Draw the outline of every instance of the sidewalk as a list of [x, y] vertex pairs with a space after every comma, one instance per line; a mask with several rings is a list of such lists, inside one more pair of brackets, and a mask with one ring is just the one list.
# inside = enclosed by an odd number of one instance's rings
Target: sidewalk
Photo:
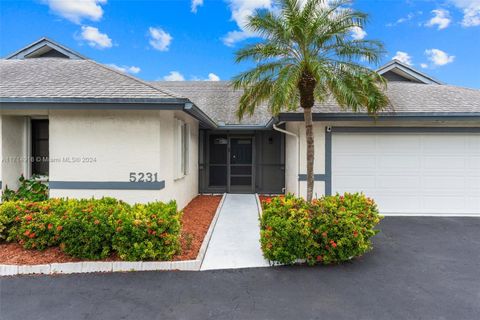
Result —
[[258, 210], [255, 195], [251, 194], [228, 194], [221, 210], [200, 270], [258, 267], [264, 267], [269, 266], [268, 262], [263, 258], [259, 242], [260, 236], [258, 216]]

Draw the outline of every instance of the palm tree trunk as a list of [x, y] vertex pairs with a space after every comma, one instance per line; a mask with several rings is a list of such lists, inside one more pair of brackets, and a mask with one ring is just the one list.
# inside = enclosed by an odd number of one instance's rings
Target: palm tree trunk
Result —
[[307, 152], [306, 156], [307, 164], [307, 195], [306, 199], [308, 202], [312, 201], [313, 196], [314, 180], [314, 138], [313, 127], [312, 108], [304, 108], [304, 117], [306, 132], [306, 146]]

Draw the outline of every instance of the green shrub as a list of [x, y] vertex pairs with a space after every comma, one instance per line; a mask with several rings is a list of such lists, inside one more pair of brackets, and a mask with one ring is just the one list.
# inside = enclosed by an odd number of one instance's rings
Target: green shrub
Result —
[[66, 253], [75, 257], [87, 259], [101, 259], [105, 258], [115, 251], [123, 259], [129, 260], [150, 259], [171, 259], [179, 250], [180, 229], [181, 225], [180, 221], [181, 215], [178, 211], [174, 201], [167, 204], [159, 202], [142, 205], [131, 206], [121, 201], [110, 198], [103, 198], [98, 200], [54, 199], [40, 202], [22, 201], [3, 202], [0, 206], [0, 240], [4, 239], [17, 242], [27, 249], [36, 249], [40, 250], [57, 245]]
[[0, 241], [4, 241], [8, 239], [9, 231], [12, 227], [14, 223], [15, 219], [17, 215], [17, 209], [15, 203], [9, 202], [7, 202], [0, 206]]
[[102, 259], [107, 257], [111, 254], [112, 248], [112, 238], [115, 231], [111, 223], [114, 219], [124, 211], [128, 211], [130, 207], [126, 203], [110, 198], [105, 198], [97, 200], [93, 199], [89, 200], [67, 200], [66, 210], [61, 218], [60, 233], [60, 248], [66, 253], [73, 256], [86, 259]]
[[180, 250], [180, 233], [181, 225], [180, 221], [181, 217], [181, 213], [177, 211], [177, 206], [175, 200], [165, 204], [160, 202], [150, 203], [145, 205], [139, 204], [133, 206], [131, 213], [124, 212], [118, 216], [114, 224], [116, 232], [113, 238], [113, 248], [119, 255], [122, 260], [127, 260], [131, 261], [140, 260], [169, 260]]
[[326, 264], [343, 262], [362, 255], [372, 249], [371, 238], [379, 231], [374, 229], [381, 219], [374, 201], [358, 193], [353, 194], [345, 193], [344, 195], [326, 196], [309, 203], [302, 199], [289, 194], [285, 197], [278, 197], [268, 200], [263, 203], [264, 210], [261, 219], [261, 245], [265, 258], [275, 262], [288, 264], [293, 263], [298, 259], [304, 259], [311, 265], [318, 263]]
[[20, 185], [17, 191], [12, 190], [6, 187], [2, 194], [2, 201], [18, 201], [18, 200], [39, 202], [40, 201], [44, 201], [48, 199], [48, 186], [44, 183], [37, 180], [38, 176], [33, 176], [29, 179], [25, 179], [22, 174], [19, 179]]

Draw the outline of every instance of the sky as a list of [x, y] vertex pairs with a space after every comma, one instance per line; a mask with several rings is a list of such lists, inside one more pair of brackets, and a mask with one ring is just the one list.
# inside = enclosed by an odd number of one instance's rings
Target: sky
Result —
[[[160, 0], [138, 1], [116, 0], [40, 0], [26, 1], [0, 0], [0, 56], [3, 57], [42, 37], [48, 37], [94, 60], [111, 66], [145, 80], [227, 80], [252, 66], [247, 63], [235, 64], [234, 53], [243, 45], [260, 40], [243, 27], [248, 16], [257, 9], [271, 9], [275, 6], [272, 0]], [[382, 40], [387, 51], [381, 65], [395, 58], [447, 84], [480, 89], [480, 0], [358, 0], [353, 2], [354, 7], [369, 14], [369, 23], [364, 30], [360, 29], [352, 30], [352, 38]]]

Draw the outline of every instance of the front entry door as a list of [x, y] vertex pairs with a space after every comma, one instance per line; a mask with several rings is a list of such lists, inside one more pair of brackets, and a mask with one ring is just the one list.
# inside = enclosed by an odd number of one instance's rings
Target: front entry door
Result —
[[253, 153], [254, 137], [229, 137], [229, 160], [228, 189], [230, 193], [241, 192], [254, 192], [254, 170], [253, 161], [254, 157]]

